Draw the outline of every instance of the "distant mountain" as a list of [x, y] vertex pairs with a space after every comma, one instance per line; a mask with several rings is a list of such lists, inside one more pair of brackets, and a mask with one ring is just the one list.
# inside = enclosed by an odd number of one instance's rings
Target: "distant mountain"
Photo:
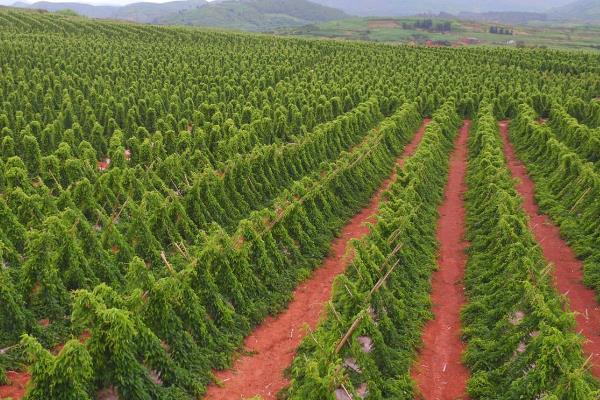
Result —
[[205, 0], [178, 0], [164, 3], [139, 2], [123, 6], [98, 6], [82, 3], [40, 1], [32, 4], [20, 2], [13, 5], [17, 7], [41, 9], [53, 12], [69, 9], [80, 15], [93, 18], [118, 19], [144, 23], [153, 23], [169, 25], [187, 25], [217, 27], [229, 29], [260, 31], [267, 31], [285, 27], [293, 27], [346, 18], [350, 15], [390, 17], [412, 15], [448, 15], [450, 19], [455, 18], [467, 20], [513, 24], [524, 24], [530, 21], [540, 21], [551, 20], [591, 22], [600, 23], [600, 0], [505, 0], [501, 2], [497, 0], [299, 0], [217, 0], [209, 2]]
[[423, 13], [433, 13], [446, 12], [457, 13], [463, 11], [479, 13], [491, 11], [518, 11], [543, 12], [555, 7], [566, 5], [573, 0], [506, 0], [502, 1], [494, 0], [447, 0], [443, 1], [437, 0], [364, 0], [313, 0], [323, 5], [340, 9], [352, 15], [365, 16], [402, 16]]
[[284, 27], [300, 26], [312, 23], [348, 18], [344, 12], [333, 8], [327, 7], [305, 0], [229, 0], [225, 1], [212, 2], [202, 7], [175, 13], [156, 20], [156, 23], [219, 27], [244, 30], [261, 31], [266, 31]]
[[550, 15], [553, 19], [564, 20], [576, 20], [586, 22], [600, 22], [600, 0], [579, 0], [552, 10]]
[[120, 19], [144, 23], [154, 22], [158, 19], [170, 14], [189, 10], [206, 5], [207, 0], [183, 0], [163, 3], [151, 3], [147, 2], [135, 3], [123, 6], [96, 6], [80, 3], [55, 3], [43, 1], [31, 4], [21, 3], [14, 3], [15, 7], [41, 9], [53, 12], [70, 9], [81, 15], [93, 18], [101, 18]]
[[41, 9], [53, 12], [69, 9], [80, 15], [94, 18], [117, 19], [126, 20], [143, 23], [153, 23], [169, 25], [188, 25], [218, 27], [241, 30], [266, 31], [284, 27], [298, 26], [337, 19], [349, 18], [347, 14], [342, 11], [306, 0], [218, 0], [209, 3], [205, 0], [183, 0], [164, 3], [151, 3], [147, 2], [135, 3], [123, 6], [96, 6], [80, 3], [55, 3], [44, 1], [31, 4], [23, 3], [14, 3], [15, 7]]
[[44, 1], [30, 4], [19, 2], [14, 4], [13, 7], [39, 9], [46, 10], [50, 12], [54, 12], [67, 9], [70, 9], [83, 16], [94, 18], [113, 18], [113, 15], [117, 12], [120, 7], [110, 6], [95, 6], [88, 4], [64, 2], [66, 3], [56, 3]]
[[146, 2], [130, 4], [119, 8], [117, 15], [117, 18], [127, 20], [146, 23], [155, 22], [166, 15], [196, 9], [204, 6], [209, 3], [205, 0], [183, 0], [181, 1], [174, 1], [163, 3], [152, 3]]

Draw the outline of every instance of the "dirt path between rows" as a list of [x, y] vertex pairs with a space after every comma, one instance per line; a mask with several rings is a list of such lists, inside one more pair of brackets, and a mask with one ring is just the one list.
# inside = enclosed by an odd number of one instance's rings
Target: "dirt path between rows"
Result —
[[583, 284], [583, 263], [577, 259], [575, 253], [561, 237], [559, 229], [547, 215], [539, 215], [538, 207], [534, 197], [535, 191], [535, 185], [528, 175], [526, 168], [517, 157], [508, 136], [509, 121], [501, 121], [499, 125], [508, 164], [513, 176], [519, 180], [517, 190], [523, 198], [523, 206], [529, 217], [529, 225], [542, 249], [544, 257], [555, 266], [555, 285], [560, 293], [566, 295], [569, 301], [571, 310], [576, 313], [577, 331], [582, 333], [586, 340], [584, 344], [584, 351], [590, 359], [593, 375], [600, 378], [600, 308], [596, 300], [594, 291]]
[[4, 386], [0, 386], [0, 399], [12, 398], [13, 400], [17, 400], [23, 398], [25, 394], [25, 389], [28, 382], [30, 378], [29, 374], [25, 372], [21, 372], [7, 371], [7, 377], [11, 385]]
[[466, 226], [466, 211], [463, 197], [467, 190], [466, 179], [466, 172], [468, 156], [468, 134], [472, 122], [465, 121], [455, 142], [455, 148], [450, 159], [448, 182], [445, 189], [445, 199], [439, 210], [440, 218], [438, 222], [436, 237], [440, 245], [438, 259], [438, 270], [432, 275], [432, 310], [435, 318], [427, 323], [423, 332], [423, 346], [419, 352], [419, 356], [412, 370], [412, 377], [416, 381], [422, 397], [426, 400], [445, 400], [466, 399], [466, 383], [469, 377], [469, 370], [461, 363], [461, 355], [465, 347], [460, 337], [461, 333], [460, 311], [465, 302], [463, 279], [467, 258], [465, 250], [469, 244], [464, 240]]
[[[215, 372], [216, 378], [223, 383], [222, 388], [212, 384], [208, 389], [206, 399], [215, 400], [231, 400], [248, 399], [258, 395], [265, 400], [274, 400], [277, 393], [290, 383], [282, 373], [292, 362], [296, 349], [305, 335], [305, 323], [314, 329], [320, 318], [326, 302], [330, 299], [333, 281], [339, 274], [343, 273], [352, 259], [349, 243], [352, 239], [361, 239], [369, 233], [368, 223], [374, 222], [382, 195], [395, 178], [395, 174], [383, 182], [381, 187], [371, 200], [369, 205], [359, 212], [342, 230], [340, 236], [333, 241], [330, 254], [308, 280], [298, 286], [287, 309], [278, 316], [267, 318], [245, 341], [245, 348], [254, 354], [239, 358], [230, 370]], [[402, 167], [403, 159], [413, 154], [422, 138], [429, 119], [425, 119], [411, 143], [407, 145], [397, 163]]]

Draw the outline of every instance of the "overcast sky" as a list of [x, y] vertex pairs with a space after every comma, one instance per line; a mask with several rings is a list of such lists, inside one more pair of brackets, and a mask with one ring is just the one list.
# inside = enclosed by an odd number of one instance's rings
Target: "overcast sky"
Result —
[[[161, 3], [171, 1], [173, 0], [0, 0], [0, 5], [11, 5], [17, 2], [34, 3], [38, 1], [59, 2], [73, 2], [90, 4], [99, 5], [123, 5], [132, 3], [143, 2]], [[207, 0], [212, 1], [214, 0]]]

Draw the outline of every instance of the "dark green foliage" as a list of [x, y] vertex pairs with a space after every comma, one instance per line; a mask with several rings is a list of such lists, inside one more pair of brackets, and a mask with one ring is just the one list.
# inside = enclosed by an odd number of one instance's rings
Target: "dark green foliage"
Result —
[[[292, 384], [287, 393], [290, 399], [335, 399], [334, 390], [344, 388], [355, 396], [360, 386], [367, 384], [370, 399], [413, 399], [414, 389], [409, 372], [416, 349], [420, 343], [420, 331], [425, 321], [430, 318], [428, 293], [430, 275], [436, 265], [436, 250], [435, 229], [437, 218], [437, 205], [441, 202], [447, 174], [448, 158], [460, 119], [456, 113], [454, 101], [448, 101], [434, 116], [416, 153], [408, 159], [386, 195], [386, 202], [381, 205], [379, 218], [371, 233], [363, 240], [355, 243], [356, 255], [347, 272], [336, 279], [333, 296], [326, 319], [313, 334], [304, 340], [292, 367]], [[338, 354], [335, 350], [342, 337], [357, 320], [358, 325], [348, 342]], [[370, 294], [377, 281], [391, 269], [392, 272], [380, 290]], [[362, 349], [360, 341], [366, 338], [372, 341], [372, 351], [366, 352]], [[391, 123], [381, 130], [393, 131], [395, 126]], [[355, 363], [359, 371], [348, 364]]]
[[578, 256], [584, 260], [584, 273], [585, 283], [600, 293], [600, 204], [598, 200], [600, 193], [600, 154], [598, 149], [600, 133], [578, 122], [565, 111], [558, 103], [552, 107], [550, 126], [538, 124], [535, 112], [525, 104], [520, 108], [518, 117], [511, 126], [511, 138], [525, 161], [529, 171], [536, 183], [536, 197], [542, 211], [548, 214], [558, 225], [563, 236], [567, 239]]
[[[0, 282], [3, 282], [0, 286], [0, 347], [6, 346], [18, 340], [23, 333], [34, 330], [34, 321], [33, 316], [30, 311], [26, 309], [25, 304], [20, 294], [13, 284], [12, 279], [6, 270], [0, 268]], [[3, 263], [1, 256], [0, 263]]]
[[[25, 332], [49, 349], [73, 337], [90, 339], [75, 347], [60, 361], [31, 347], [38, 356], [31, 366], [39, 372], [33, 383], [39, 394], [53, 387], [83, 398], [114, 384], [123, 398], [187, 399], [199, 397], [212, 378], [211, 368], [226, 368], [245, 337], [266, 316], [284, 310], [294, 288], [320, 264], [343, 225], [367, 203], [394, 166], [395, 159], [415, 132], [423, 115], [436, 115], [423, 149], [398, 177], [383, 217], [356, 262], [365, 280], [358, 282], [352, 272], [346, 286], [358, 295], [378, 278], [376, 268], [392, 250], [384, 243], [393, 226], [401, 227], [411, 245], [423, 248], [403, 255], [414, 268], [400, 271], [391, 281], [396, 289], [379, 293], [371, 300], [380, 313], [379, 325], [366, 320], [363, 329], [373, 336], [379, 350], [359, 361], [368, 366], [374, 396], [396, 398], [410, 392], [411, 384], [405, 373], [418, 339], [418, 327], [428, 315], [426, 293], [433, 243], [429, 239], [444, 172], [449, 140], [455, 133], [459, 116], [473, 116], [484, 96], [493, 99], [496, 116], [514, 116], [520, 103], [533, 104], [540, 113], [549, 114], [555, 97], [569, 99], [566, 109], [591, 127], [599, 121], [596, 97], [600, 92], [598, 57], [590, 54], [566, 54], [550, 51], [523, 52], [492, 49], [424, 49], [326, 41], [299, 40], [71, 18], [52, 14], [1, 9], [0, 16], [0, 246], [2, 254], [0, 301], [0, 340], [2, 348], [14, 345]], [[90, 356], [93, 375], [70, 376], [68, 365]], [[26, 365], [16, 350], [2, 355], [2, 365], [12, 369]], [[336, 374], [329, 366], [312, 365], [307, 371], [316, 381]], [[364, 303], [356, 298], [344, 312], [348, 321]], [[349, 348], [360, 358], [354, 342]]]
[[[550, 124], [557, 137], [586, 160], [594, 164], [597, 171], [600, 171], [600, 128], [593, 129], [580, 122], [574, 117], [569, 114], [560, 104], [556, 103], [552, 106], [550, 114]], [[582, 120], [586, 120], [585, 111], [579, 113], [571, 107], [571, 112], [579, 115]]]
[[[149, 381], [148, 373], [139, 361], [148, 350], [162, 361], [156, 366], [166, 364], [164, 385], [169, 388], [182, 387], [187, 393], [201, 393], [210, 378], [209, 367], [228, 365], [227, 353], [240, 343], [244, 335], [269, 312], [276, 312], [284, 306], [294, 285], [306, 276], [304, 271], [317, 265], [327, 252], [326, 244], [347, 217], [351, 215], [366, 202], [393, 165], [394, 155], [399, 153], [421, 120], [414, 105], [406, 105], [376, 130], [370, 131], [366, 141], [351, 153], [346, 153], [336, 162], [325, 168], [326, 175], [300, 181], [275, 202], [275, 209], [283, 213], [269, 229], [263, 218], [258, 216], [240, 224], [240, 229], [231, 237], [218, 228], [198, 242], [199, 247], [190, 248], [189, 252], [194, 258], [192, 264], [179, 272], [153, 268], [136, 258], [130, 263], [126, 277], [128, 297], [122, 300], [113, 290], [101, 285], [92, 293], [80, 292], [72, 318], [79, 328], [90, 329], [91, 337], [86, 344], [94, 361], [94, 369], [103, 373], [95, 378], [98, 388], [114, 384], [121, 395], [158, 397], [163, 389]], [[333, 208], [325, 208], [334, 224], [325, 223], [324, 214], [312, 207], [313, 201], [335, 204], [338, 197], [345, 200]], [[169, 350], [167, 355], [159, 344], [147, 349], [136, 346], [140, 332], [152, 342], [164, 344]], [[281, 244], [298, 257], [293, 265], [286, 257], [281, 257]], [[118, 348], [107, 348], [113, 335], [119, 335]], [[191, 371], [197, 378], [204, 376], [201, 383], [182, 376]], [[232, 238], [244, 238], [238, 250]], [[117, 353], [125, 364], [115, 364]], [[363, 157], [374, 149], [378, 151], [371, 157]], [[294, 241], [289, 240], [288, 232], [294, 234]]]
[[481, 105], [470, 143], [470, 159], [468, 173], [468, 237], [470, 241], [469, 256], [465, 280], [468, 303], [462, 311], [463, 333], [468, 345], [463, 359], [473, 373], [467, 385], [469, 394], [473, 399], [517, 399], [528, 398], [591, 399], [600, 396], [599, 385], [589, 374], [582, 352], [582, 337], [574, 332], [575, 320], [573, 315], [565, 310], [564, 300], [556, 293], [542, 252], [527, 225], [527, 217], [521, 206], [521, 202], [506, 164], [496, 122], [489, 102]]
[[35, 339], [25, 334], [20, 342], [25, 348], [32, 365], [30, 386], [24, 399], [29, 400], [39, 400], [52, 398], [70, 400], [90, 400], [94, 398], [92, 390], [92, 380], [94, 372], [92, 365], [92, 359], [85, 347], [77, 340], [71, 340], [65, 344], [57, 356], [53, 356], [50, 352], [42, 347]]
[[1, 364], [0, 367], [0, 385], [5, 385], [9, 383], [8, 378], [6, 374], [6, 372], [3, 366]]

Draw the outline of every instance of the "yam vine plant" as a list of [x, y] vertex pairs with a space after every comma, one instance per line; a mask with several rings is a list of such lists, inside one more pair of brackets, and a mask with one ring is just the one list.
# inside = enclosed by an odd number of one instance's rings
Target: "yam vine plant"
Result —
[[364, 240], [354, 242], [356, 255], [347, 272], [336, 278], [332, 299], [329, 304], [326, 319], [305, 338], [297, 353], [291, 369], [292, 381], [287, 393], [288, 399], [336, 399], [336, 391], [344, 391], [353, 396], [366, 396], [370, 399], [412, 399], [415, 393], [409, 372], [416, 350], [420, 343], [421, 328], [427, 319], [431, 318], [429, 297], [430, 275], [436, 267], [437, 243], [435, 237], [436, 223], [438, 218], [437, 207], [443, 198], [443, 192], [447, 176], [449, 154], [461, 119], [457, 113], [454, 99], [449, 99], [434, 115], [415, 154], [406, 161], [396, 180], [385, 195], [385, 201], [380, 208], [377, 222]]
[[463, 334], [468, 346], [463, 359], [473, 374], [468, 382], [468, 394], [475, 399], [591, 399], [600, 397], [600, 385], [592, 378], [582, 351], [582, 337], [574, 331], [575, 321], [573, 314], [569, 312], [563, 298], [554, 289], [550, 267], [528, 226], [527, 218], [506, 162], [491, 103], [483, 102], [470, 138], [470, 156], [467, 181], [469, 189], [467, 195], [469, 255], [465, 279], [467, 303], [462, 312]]
[[[555, 121], [548, 126], [538, 124], [536, 111], [524, 104], [520, 109], [519, 116], [513, 123], [510, 131], [511, 139], [536, 184], [536, 198], [541, 210], [549, 215], [560, 229], [561, 235], [565, 237], [579, 258], [584, 261], [584, 280], [587, 285], [593, 288], [600, 294], [600, 205], [598, 201], [600, 194], [600, 172], [595, 164], [581, 155], [586, 153], [585, 149], [592, 149], [588, 140], [589, 136], [582, 134], [576, 137], [574, 133], [565, 131], [560, 135], [555, 134], [556, 130], [551, 127], [560, 124]], [[563, 114], [558, 117], [559, 111], [554, 111], [554, 118], [569, 118]], [[579, 141], [580, 145], [576, 146], [574, 141]], [[581, 132], [584, 128], [576, 130]]]

